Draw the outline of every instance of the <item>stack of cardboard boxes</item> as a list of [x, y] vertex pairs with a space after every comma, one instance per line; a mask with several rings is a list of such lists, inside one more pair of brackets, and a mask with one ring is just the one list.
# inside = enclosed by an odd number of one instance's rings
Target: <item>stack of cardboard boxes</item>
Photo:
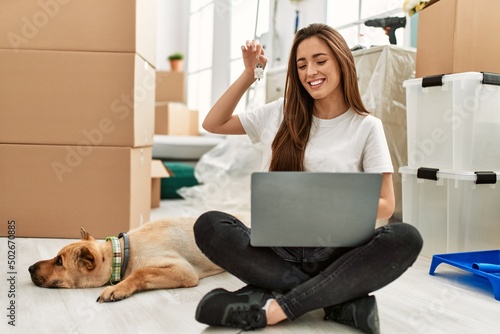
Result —
[[160, 135], [190, 136], [199, 135], [198, 124], [198, 112], [193, 110], [189, 110], [186, 104], [186, 97], [185, 88], [186, 74], [181, 71], [157, 71], [156, 75], [157, 79], [155, 114], [155, 134]]
[[422, 255], [430, 257], [440, 253], [479, 251], [496, 249], [500, 243], [500, 188], [498, 184], [500, 180], [500, 116], [498, 109], [500, 98], [500, 45], [492, 42], [491, 34], [500, 29], [500, 21], [496, 19], [496, 14], [500, 9], [500, 2], [493, 0], [440, 0], [431, 2], [419, 13], [418, 39], [416, 61], [416, 79], [405, 81], [407, 104], [408, 166], [401, 167], [403, 199], [403, 220], [418, 227], [424, 239]]
[[[155, 96], [155, 135], [182, 136], [199, 136], [198, 123], [199, 119], [197, 111], [191, 110], [186, 106], [186, 76], [185, 72], [177, 70], [169, 71], [157, 71], [156, 75], [157, 81]], [[197, 183], [193, 175], [186, 184], [181, 182], [185, 181], [178, 171], [174, 172], [170, 167], [167, 162], [153, 160], [157, 167], [154, 171], [155, 183], [153, 187], [151, 206], [153, 208], [159, 207], [161, 199], [176, 198], [180, 197], [175, 191], [180, 187], [179, 182], [185, 186], [190, 186]], [[174, 166], [182, 166], [186, 167], [192, 171], [193, 167], [189, 165], [180, 163], [174, 163]]]
[[[16, 235], [22, 237], [78, 237], [81, 226], [100, 239], [127, 230], [149, 221], [151, 188], [151, 157], [154, 129], [156, 30], [156, 0], [123, 1], [119, 0], [98, 1], [40, 0], [4, 0], [0, 5], [0, 158], [0, 221], [16, 220]], [[0, 233], [6, 236], [6, 224], [1, 224]]]

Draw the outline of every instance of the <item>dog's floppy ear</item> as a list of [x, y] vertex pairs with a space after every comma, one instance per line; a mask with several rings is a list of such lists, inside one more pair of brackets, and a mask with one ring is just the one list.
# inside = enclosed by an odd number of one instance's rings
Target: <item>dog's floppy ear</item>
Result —
[[80, 230], [81, 239], [84, 240], [90, 241], [94, 240], [94, 239], [82, 226]]
[[87, 247], [83, 246], [81, 247], [79, 254], [79, 260], [86, 269], [90, 271], [94, 269], [95, 267], [95, 257], [92, 253]]

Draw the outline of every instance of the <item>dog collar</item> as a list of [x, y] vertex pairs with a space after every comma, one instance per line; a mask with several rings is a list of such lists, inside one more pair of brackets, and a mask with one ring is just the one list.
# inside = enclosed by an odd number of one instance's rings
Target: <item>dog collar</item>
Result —
[[106, 241], [111, 241], [113, 253], [112, 264], [112, 270], [110, 279], [110, 283], [115, 283], [120, 281], [121, 279], [121, 263], [122, 259], [121, 252], [121, 248], [119, 240], [117, 237], [108, 237], [107, 236]]
[[[129, 252], [129, 239], [127, 233], [120, 233], [118, 237], [108, 237], [104, 240], [111, 241], [113, 253], [112, 266], [112, 270], [110, 279], [110, 283], [120, 282], [124, 275], [128, 264]], [[123, 263], [122, 260], [122, 253], [121, 246], [119, 240], [122, 236], [124, 240], [124, 246]]]
[[122, 238], [123, 236], [124, 244], [124, 251], [123, 262], [121, 268], [121, 274], [120, 279], [123, 279], [123, 277], [127, 268], [128, 264], [129, 256], [129, 249], [130, 249], [128, 233], [123, 232], [118, 235], [118, 238]]

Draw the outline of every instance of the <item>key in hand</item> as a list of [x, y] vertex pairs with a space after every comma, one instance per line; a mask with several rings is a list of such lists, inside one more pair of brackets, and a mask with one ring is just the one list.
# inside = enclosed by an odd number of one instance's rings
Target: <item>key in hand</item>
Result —
[[254, 70], [254, 78], [259, 80], [263, 78], [263, 71], [264, 73], [263, 65], [259, 62], [256, 66]]

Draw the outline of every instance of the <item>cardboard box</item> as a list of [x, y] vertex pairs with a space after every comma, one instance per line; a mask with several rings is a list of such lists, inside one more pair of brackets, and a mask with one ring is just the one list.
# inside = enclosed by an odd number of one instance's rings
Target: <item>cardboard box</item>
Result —
[[186, 103], [186, 79], [186, 75], [184, 72], [166, 71], [157, 71], [156, 76], [156, 102], [179, 102]]
[[40, 50], [97, 51], [137, 53], [155, 67], [156, 61], [156, 12], [157, 8], [156, 0], [108, 0], [104, 1], [96, 0], [77, 1], [61, 0], [3, 0], [0, 4], [0, 49], [10, 49], [16, 51], [25, 49]]
[[[150, 211], [151, 177], [151, 147], [138, 148], [81, 146], [0, 144], [0, 183], [2, 187], [0, 194], [0, 221], [15, 220], [17, 237], [78, 238], [80, 226], [84, 228], [95, 237], [100, 238], [116, 235], [120, 232], [127, 231], [149, 221]], [[6, 224], [1, 224], [0, 235], [7, 236]]]
[[160, 206], [161, 188], [161, 178], [166, 178], [170, 177], [170, 173], [166, 168], [161, 160], [152, 160], [151, 165], [151, 208], [156, 208]]
[[0, 124], [0, 143], [87, 145], [138, 147], [152, 145], [154, 132], [154, 108], [155, 70], [137, 54], [129, 53], [48, 51], [23, 50], [18, 52], [0, 49], [0, 109], [2, 116]]
[[494, 0], [440, 0], [426, 6], [419, 14], [416, 67], [416, 77], [419, 78], [432, 75], [468, 72], [489, 72], [500, 73], [500, 44], [495, 42], [495, 38], [491, 38], [495, 31], [500, 31], [500, 21], [497, 14], [500, 10], [500, 1]]
[[185, 104], [176, 102], [156, 102], [155, 115], [155, 134], [185, 136], [190, 136], [199, 135], [198, 124], [198, 111], [189, 110]]

